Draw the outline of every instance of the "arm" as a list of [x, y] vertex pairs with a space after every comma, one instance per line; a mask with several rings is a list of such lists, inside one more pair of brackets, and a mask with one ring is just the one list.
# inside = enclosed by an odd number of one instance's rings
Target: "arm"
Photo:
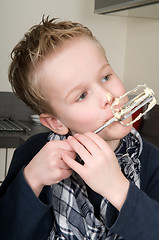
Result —
[[[38, 137], [32, 138], [25, 143], [25, 144], [15, 151], [9, 171], [7, 176], [2, 185], [0, 189], [0, 236], [4, 239], [28, 239], [36, 233], [41, 235], [40, 237], [44, 236], [43, 239], [47, 238], [50, 230], [53, 225], [53, 215], [51, 207], [52, 203], [52, 195], [51, 188], [46, 186], [44, 187], [45, 183], [43, 182], [38, 185], [43, 185], [41, 189], [37, 195], [37, 189], [33, 187], [32, 179], [34, 183], [38, 172], [37, 170], [44, 173], [42, 179], [46, 181], [49, 177], [44, 166], [44, 161], [48, 165], [47, 159], [51, 159], [53, 162], [54, 158], [49, 158], [51, 148], [50, 145], [53, 145], [53, 141], [46, 144], [47, 136], [39, 135]], [[31, 164], [34, 164], [30, 171], [27, 171], [28, 175], [24, 176], [24, 172], [23, 169], [26, 169], [28, 165], [30, 169]], [[56, 171], [59, 172], [58, 176], [59, 178], [61, 170], [59, 166], [57, 166]], [[52, 175], [54, 178], [54, 169], [52, 169]], [[48, 186], [55, 182], [48, 182]], [[43, 160], [43, 164], [39, 163]], [[51, 167], [55, 167], [54, 163]], [[70, 175], [71, 170], [68, 170]], [[44, 156], [42, 149], [44, 150]], [[39, 156], [43, 156], [42, 158]], [[49, 151], [46, 150], [50, 149]], [[28, 177], [31, 176], [32, 178]]]
[[[116, 204], [116, 200], [113, 199], [112, 188], [118, 189], [117, 183], [118, 181], [118, 185], [123, 186], [120, 181], [120, 175], [113, 155], [105, 144], [106, 153], [105, 151], [105, 161], [101, 165], [101, 155], [99, 150], [96, 156], [97, 160], [96, 163], [93, 157], [96, 146], [94, 145], [90, 146], [86, 144], [79, 137], [77, 140], [84, 145], [84, 149], [73, 139], [71, 143], [84, 161], [86, 163], [82, 166], [67, 157], [65, 159], [66, 163], [81, 175], [81, 176], [92, 189], [109, 200], [108, 210], [106, 217], [106, 224], [110, 231], [119, 234], [127, 240], [147, 240], [151, 239], [154, 240], [158, 238], [159, 234], [159, 190], [159, 150], [152, 151], [146, 146], [147, 152], [142, 153], [141, 184], [141, 189], [138, 189], [134, 184], [130, 183], [128, 190], [125, 194], [121, 191], [122, 197], [117, 198], [120, 204]], [[100, 143], [90, 134], [86, 136], [93, 137], [92, 139], [103, 153], [104, 149]], [[115, 207], [119, 210], [117, 217], [114, 218]], [[121, 209], [117, 207], [121, 205]], [[111, 161], [112, 165], [110, 163], [108, 159]]]
[[[38, 199], [26, 181], [23, 174], [23, 169], [37, 153], [45, 144], [47, 140], [48, 133], [43, 133], [34, 136], [27, 140], [24, 145], [20, 146], [14, 153], [13, 157], [7, 176], [2, 184], [0, 188], [0, 238], [5, 239], [29, 239], [29, 238], [35, 230], [40, 219], [44, 217], [45, 215], [49, 215], [47, 219], [50, 219], [49, 216], [53, 217], [50, 212], [50, 205], [52, 201], [51, 197], [46, 201], [41, 196], [41, 200]], [[43, 190], [44, 196], [49, 195], [50, 189], [48, 188]], [[51, 229], [48, 222], [48, 231]], [[30, 202], [32, 207], [29, 207]], [[37, 211], [33, 211], [34, 208]]]
[[128, 195], [126, 200], [121, 210], [118, 215], [117, 219], [111, 219], [109, 214], [112, 210], [113, 208], [110, 204], [109, 206], [106, 218], [106, 224], [110, 231], [118, 234], [123, 237], [127, 240], [150, 240], [148, 239], [154, 240], [158, 239], [159, 233], [159, 204], [156, 200], [152, 199], [144, 192], [140, 189], [137, 188], [134, 184], [130, 183], [130, 185]]
[[[49, 220], [51, 217], [50, 208], [52, 200], [50, 196], [47, 203], [44, 203], [38, 199], [32, 190], [27, 183], [25, 179], [23, 174], [23, 170], [21, 170], [14, 180], [7, 189], [7, 191], [1, 196], [0, 201], [0, 233], [1, 239], [29, 239], [33, 234], [37, 228], [39, 221], [47, 215]], [[53, 220], [48, 224], [48, 232], [51, 228], [50, 224]], [[45, 231], [42, 233], [45, 234]], [[53, 215], [52, 218], [53, 219]]]
[[[129, 190], [127, 198], [119, 214], [117, 219], [114, 221], [107, 216], [106, 220], [111, 231], [115, 231], [125, 236], [125, 239], [136, 240], [150, 240], [148, 239], [154, 240], [158, 239], [159, 235], [159, 149], [158, 149], [152, 145], [145, 141], [143, 141], [143, 149], [142, 153], [140, 157], [141, 163], [141, 175], [140, 173], [141, 181], [141, 189], [138, 189], [135, 185], [131, 184]], [[109, 206], [109, 210], [112, 211], [112, 206]]]

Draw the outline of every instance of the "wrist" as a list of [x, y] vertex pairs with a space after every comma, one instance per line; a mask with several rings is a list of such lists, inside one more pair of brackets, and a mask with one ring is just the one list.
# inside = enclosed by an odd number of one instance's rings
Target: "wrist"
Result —
[[123, 177], [122, 181], [118, 181], [117, 184], [111, 185], [111, 187], [109, 191], [109, 195], [107, 191], [107, 195], [103, 195], [114, 207], [120, 211], [127, 197], [128, 192], [129, 188], [129, 182], [123, 175]]
[[38, 198], [44, 186], [41, 185], [38, 181], [36, 177], [31, 176], [29, 169], [26, 167], [28, 166], [26, 166], [23, 171], [23, 174], [26, 181], [33, 191]]
[[118, 210], [119, 211], [120, 211], [127, 197], [129, 186], [129, 181], [124, 177], [125, 178], [122, 183], [121, 181], [120, 183], [112, 201], [112, 203]]

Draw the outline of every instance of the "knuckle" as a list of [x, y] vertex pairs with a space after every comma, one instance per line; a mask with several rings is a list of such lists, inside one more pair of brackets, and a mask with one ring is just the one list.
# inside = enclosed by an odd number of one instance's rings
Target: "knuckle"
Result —
[[69, 178], [72, 173], [72, 170], [66, 170], [62, 171], [64, 170], [60, 170], [56, 172], [56, 180], [59, 182], [63, 180], [68, 178], [68, 176]]
[[61, 181], [63, 178], [63, 174], [61, 169], [57, 169], [56, 172], [56, 177], [57, 181]]

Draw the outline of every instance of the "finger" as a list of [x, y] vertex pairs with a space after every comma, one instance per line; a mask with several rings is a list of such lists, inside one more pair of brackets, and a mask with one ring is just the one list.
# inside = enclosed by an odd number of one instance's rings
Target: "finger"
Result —
[[61, 169], [65, 170], [69, 170], [71, 168], [65, 163], [66, 162], [62, 160], [64, 159], [60, 159], [58, 163], [58, 167]]
[[67, 153], [65, 154], [68, 154], [71, 158], [75, 159], [76, 157], [76, 153], [73, 149], [73, 151], [64, 151], [66, 150], [62, 151]]
[[70, 177], [72, 173], [72, 170], [71, 169], [67, 170], [63, 169], [65, 170], [61, 170], [61, 172], [57, 178], [56, 179], [55, 183], [59, 183], [61, 181]]
[[92, 132], [88, 132], [84, 133], [84, 135], [92, 139], [92, 142], [93, 140], [96, 144], [101, 150], [105, 151], [110, 148], [106, 141], [104, 140], [98, 135]]
[[84, 171], [84, 166], [79, 163], [73, 159], [68, 155], [64, 153], [62, 155], [63, 160], [70, 168], [76, 172], [82, 177], [82, 173], [84, 173], [83, 169]]
[[[62, 155], [60, 160], [59, 158], [59, 160], [58, 164], [59, 168], [67, 170], [71, 168], [64, 162], [66, 161], [63, 161]], [[64, 155], [68, 155], [70, 158], [75, 159], [76, 158], [76, 154], [77, 153], [68, 151], [64, 151], [62, 152], [66, 154]]]
[[69, 178], [72, 174], [72, 170], [64, 170], [63, 172], [63, 176], [62, 180], [65, 179]]
[[75, 136], [78, 141], [89, 151], [91, 155], [93, 155], [100, 151], [101, 151], [101, 150], [97, 144], [96, 143], [91, 137], [88, 136], [90, 135], [80, 134], [76, 134]]
[[74, 151], [80, 156], [82, 160], [86, 163], [89, 161], [90, 161], [90, 154], [86, 148], [75, 138], [71, 136], [68, 138], [68, 140], [69, 144], [73, 147]]
[[56, 140], [48, 142], [47, 144], [57, 148], [60, 149], [66, 150], [69, 151], [73, 151], [73, 149], [71, 145], [69, 144], [68, 143], [66, 139], [64, 140]]

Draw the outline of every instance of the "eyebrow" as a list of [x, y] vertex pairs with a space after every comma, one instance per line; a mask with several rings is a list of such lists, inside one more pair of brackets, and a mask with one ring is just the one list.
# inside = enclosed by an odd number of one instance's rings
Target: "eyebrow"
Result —
[[[83, 88], [83, 84], [81, 83], [77, 85], [71, 89], [68, 93], [65, 98], [65, 100], [74, 92], [78, 90]], [[105, 64], [98, 70], [97, 74], [98, 76], [100, 72], [104, 70], [103, 69], [111, 65], [108, 63]]]
[[77, 85], [71, 89], [68, 93], [65, 98], [65, 100], [74, 92], [80, 89], [82, 89], [83, 85], [83, 83], [82, 85], [81, 83]]

